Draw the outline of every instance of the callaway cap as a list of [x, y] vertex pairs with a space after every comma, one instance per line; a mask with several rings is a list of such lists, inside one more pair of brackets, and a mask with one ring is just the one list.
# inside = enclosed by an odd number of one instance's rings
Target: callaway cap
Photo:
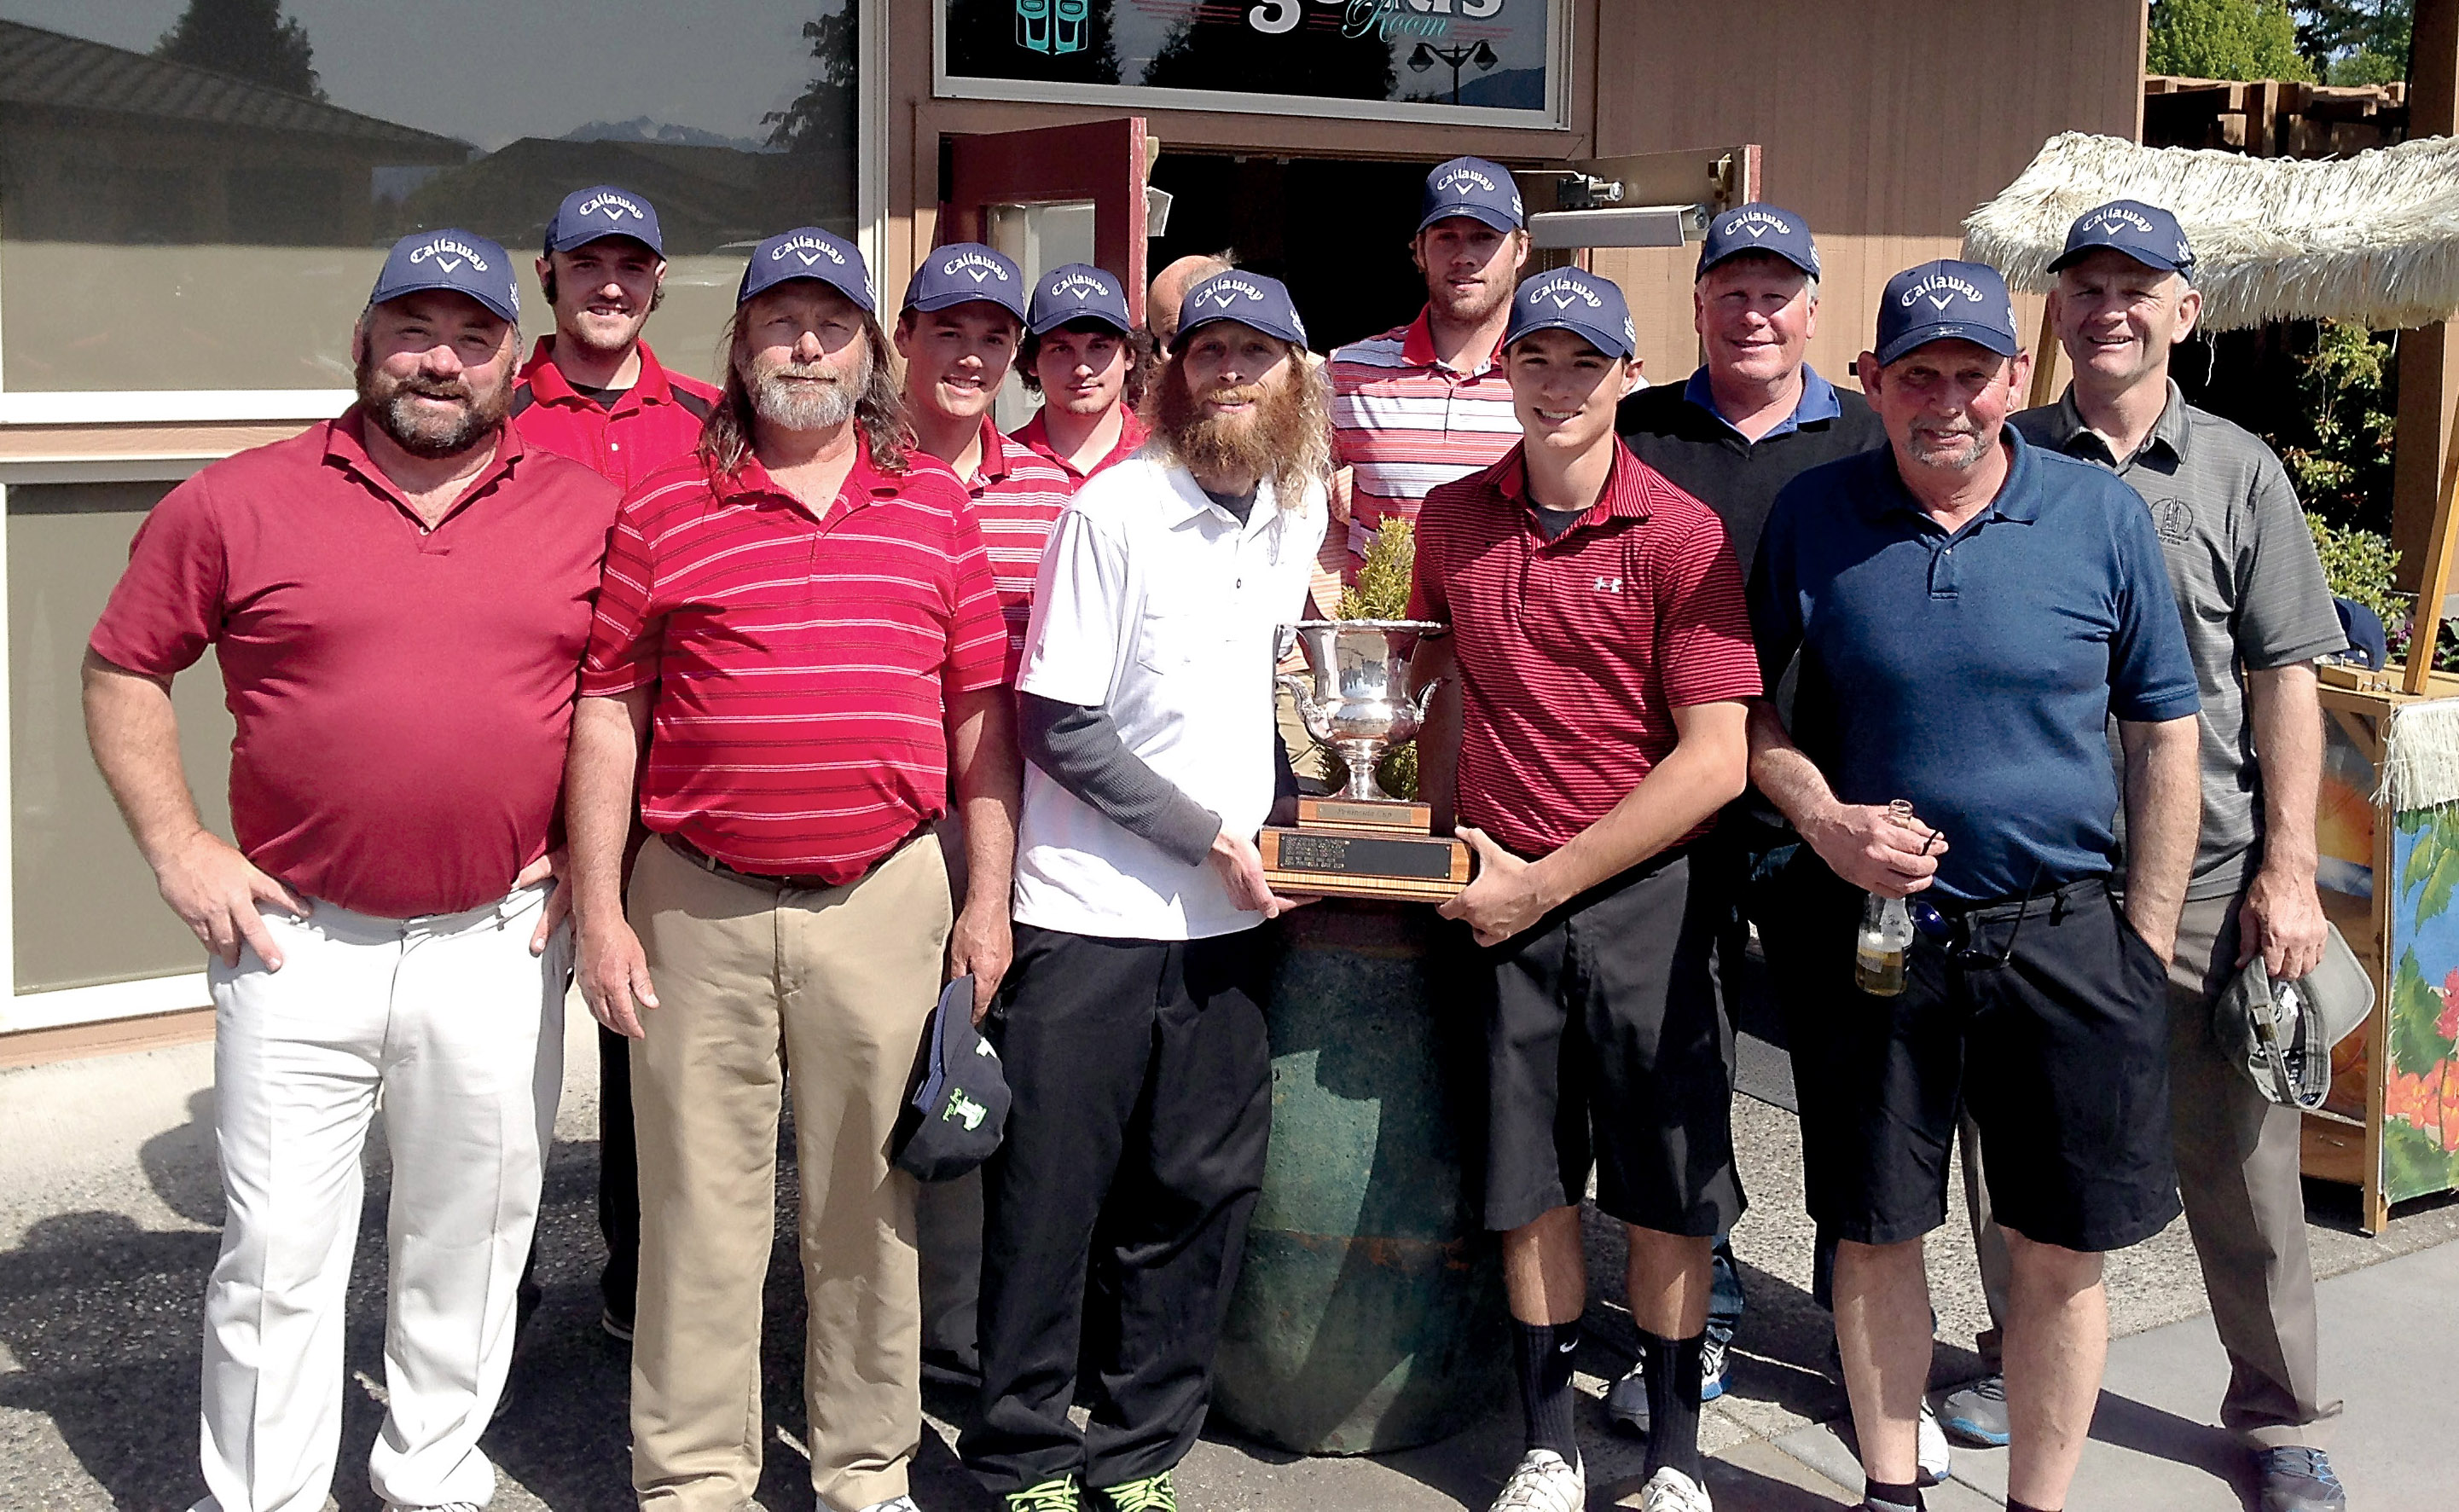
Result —
[[2086, 212], [2070, 225], [2062, 253], [2048, 265], [2053, 273], [2101, 247], [2112, 248], [2154, 269], [2191, 277], [2196, 259], [2176, 219], [2167, 210], [2136, 200], [2118, 200]]
[[1701, 249], [1693, 277], [1702, 276], [1713, 265], [1736, 255], [1761, 251], [1780, 257], [1812, 278], [1819, 277], [1820, 265], [1807, 220], [1795, 213], [1761, 202], [1751, 202], [1711, 220]]
[[416, 232], [398, 241], [389, 254], [368, 301], [370, 306], [419, 291], [447, 290], [467, 295], [509, 323], [518, 321], [518, 291], [509, 256], [498, 242], [465, 230], [450, 229]]
[[1609, 357], [1628, 359], [1636, 352], [1635, 330], [1623, 294], [1613, 282], [1576, 268], [1565, 268], [1533, 275], [1522, 283], [1515, 294], [1503, 346], [1505, 349], [1531, 332], [1557, 327], [1574, 333]]
[[1276, 279], [1233, 268], [1200, 281], [1187, 290], [1181, 304], [1181, 324], [1170, 346], [1173, 351], [1183, 348], [1193, 332], [1202, 326], [1230, 320], [1303, 348], [1307, 342], [1306, 331], [1285, 285]]
[[1039, 336], [1076, 321], [1097, 321], [1113, 326], [1124, 335], [1134, 327], [1120, 281], [1101, 268], [1083, 263], [1067, 263], [1047, 272], [1032, 294], [1027, 324], [1031, 333]]
[[973, 1169], [998, 1149], [1012, 1101], [999, 1060], [973, 1023], [975, 977], [969, 973], [949, 983], [939, 997], [917, 1057], [912, 1089], [892, 1131], [893, 1163], [920, 1181], [935, 1182], [952, 1179]]
[[1520, 229], [1524, 226], [1523, 201], [1509, 170], [1487, 159], [1463, 156], [1438, 165], [1427, 177], [1422, 195], [1419, 233], [1445, 217], [1467, 216], [1503, 233]]
[[640, 242], [662, 258], [662, 233], [655, 211], [646, 199], [611, 186], [601, 185], [575, 192], [564, 199], [547, 227], [543, 249], [549, 253], [562, 252], [599, 239], [620, 235]]
[[867, 266], [858, 249], [850, 242], [819, 227], [805, 226], [763, 240], [752, 251], [737, 292], [738, 306], [772, 286], [799, 278], [826, 282], [866, 312], [876, 313], [876, 302]]
[[1938, 260], [1901, 272], [1886, 284], [1877, 320], [1876, 355], [1882, 368], [1928, 342], [1954, 339], [1968, 341], [2011, 358], [2022, 350], [2007, 285], [1998, 271], [1987, 264], [1957, 260]]
[[991, 302], [1011, 313], [1020, 324], [1026, 317], [1026, 289], [1020, 270], [1009, 259], [986, 245], [961, 242], [934, 248], [908, 282], [901, 310], [930, 312], [975, 301]]

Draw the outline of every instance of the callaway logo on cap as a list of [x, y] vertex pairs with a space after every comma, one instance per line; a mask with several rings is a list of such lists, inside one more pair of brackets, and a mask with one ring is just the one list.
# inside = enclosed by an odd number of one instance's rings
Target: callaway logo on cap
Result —
[[654, 209], [644, 198], [611, 186], [601, 185], [575, 192], [564, 199], [547, 227], [543, 248], [550, 253], [562, 252], [606, 236], [620, 236], [637, 240], [662, 257], [662, 232]]
[[1882, 367], [1922, 346], [1940, 340], [1965, 340], [2010, 358], [2021, 351], [2008, 292], [2001, 274], [1985, 263], [1943, 259], [1908, 269], [1891, 279], [1883, 291], [1878, 318], [1876, 356]]
[[2062, 253], [2048, 265], [2052, 273], [2105, 246], [2158, 271], [2178, 273], [2191, 279], [2195, 261], [2190, 244], [2175, 216], [2165, 209], [2138, 201], [2119, 200], [2088, 211], [2071, 224]]
[[1106, 271], [1085, 263], [1067, 263], [1047, 273], [1033, 293], [1028, 313], [1028, 329], [1038, 336], [1077, 321], [1095, 321], [1110, 326], [1124, 334], [1133, 329], [1122, 284]]
[[1464, 215], [1503, 233], [1520, 229], [1524, 222], [1522, 200], [1509, 169], [1486, 159], [1464, 156], [1438, 165], [1427, 177], [1421, 200], [1420, 232], [1441, 219]]
[[1765, 253], [1779, 257], [1814, 279], [1819, 275], [1819, 262], [1807, 221], [1796, 214], [1766, 203], [1752, 202], [1713, 219], [1703, 241], [1694, 278], [1727, 259], [1749, 253]]
[[738, 306], [772, 286], [796, 279], [815, 280], [832, 286], [866, 312], [876, 312], [876, 301], [866, 263], [858, 250], [849, 242], [821, 228], [806, 226], [766, 239], [754, 247], [738, 288]]
[[1304, 347], [1307, 334], [1285, 285], [1277, 279], [1232, 269], [1208, 277], [1189, 288], [1182, 302], [1181, 324], [1171, 349], [1184, 348], [1193, 331], [1206, 325], [1231, 320], [1280, 340]]
[[431, 290], [449, 290], [469, 296], [505, 321], [518, 322], [518, 292], [508, 255], [497, 242], [461, 229], [418, 232], [401, 239], [391, 249], [369, 296], [370, 306], [412, 293]]
[[934, 248], [907, 284], [901, 308], [910, 311], [935, 311], [977, 300], [997, 304], [1023, 322], [1026, 312], [1026, 297], [1021, 272], [1010, 260], [988, 246], [965, 242]]
[[1538, 330], [1556, 328], [1571, 331], [1609, 357], [1626, 360], [1636, 351], [1635, 330], [1624, 296], [1615, 283], [1576, 268], [1567, 268], [1532, 275], [1516, 291], [1503, 345], [1506, 349], [1524, 336]]

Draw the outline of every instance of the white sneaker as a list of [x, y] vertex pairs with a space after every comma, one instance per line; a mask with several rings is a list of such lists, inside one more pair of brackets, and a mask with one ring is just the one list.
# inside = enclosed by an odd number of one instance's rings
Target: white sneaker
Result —
[[1918, 1482], [1923, 1486], [1936, 1486], [1947, 1480], [1951, 1472], [1951, 1451], [1948, 1439], [1931, 1404], [1925, 1397], [1921, 1404], [1917, 1434]]
[[1705, 1489], [1684, 1473], [1669, 1466], [1659, 1469], [1643, 1489], [1640, 1505], [1643, 1512], [1713, 1512], [1712, 1502]]
[[908, 1495], [901, 1495], [894, 1498], [873, 1503], [862, 1509], [861, 1512], [919, 1512], [917, 1505]]
[[1490, 1507], [1490, 1512], [1584, 1512], [1586, 1505], [1585, 1469], [1578, 1463], [1566, 1462], [1552, 1450], [1535, 1449], [1527, 1452]]

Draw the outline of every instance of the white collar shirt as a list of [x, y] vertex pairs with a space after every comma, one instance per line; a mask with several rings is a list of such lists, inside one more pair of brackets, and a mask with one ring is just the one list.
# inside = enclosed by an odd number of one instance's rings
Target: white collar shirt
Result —
[[[1313, 484], [1293, 508], [1282, 509], [1270, 481], [1261, 484], [1245, 524], [1204, 494], [1187, 469], [1147, 450], [1087, 479], [1059, 519], [1040, 570], [1018, 689], [1057, 702], [1105, 710], [1127, 750], [1222, 820], [1225, 830], [1251, 837], [1267, 819], [1274, 792], [1274, 670], [1278, 627], [1299, 619], [1329, 514], [1321, 485]], [[1262, 915], [1234, 907], [1218, 871], [1208, 861], [1191, 868], [1113, 823], [1028, 763], [1025, 773], [1015, 883], [1015, 917], [1024, 924], [1099, 937], [1177, 941], [1226, 934], [1262, 923]]]

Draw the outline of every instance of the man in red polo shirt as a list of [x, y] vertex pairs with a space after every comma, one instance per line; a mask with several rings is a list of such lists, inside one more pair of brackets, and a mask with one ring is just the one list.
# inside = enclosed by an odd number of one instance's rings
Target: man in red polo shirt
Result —
[[[359, 401], [336, 420], [204, 469], [152, 512], [88, 647], [85, 701], [95, 758], [171, 906], [207, 946], [216, 1024], [216, 1129], [228, 1214], [208, 1296], [201, 1405], [204, 1512], [320, 1507], [334, 1472], [343, 1406], [344, 1308], [360, 1212], [364, 1138], [381, 1097], [392, 1164], [385, 1420], [369, 1463], [372, 1487], [388, 1507], [480, 1506], [493, 1495], [494, 1471], [477, 1445], [510, 1367], [515, 1284], [530, 1242], [561, 1074], [561, 1008], [570, 957], [550, 856], [575, 685], [618, 494], [585, 467], [525, 446], [504, 422], [518, 348], [515, 277], [501, 246], [450, 229], [406, 237], [390, 253], [352, 338]], [[181, 766], [169, 685], [213, 644], [238, 724], [229, 780], [236, 848], [201, 828]]]
[[665, 267], [660, 224], [646, 198], [602, 184], [568, 195], [549, 223], [536, 271], [555, 318], [555, 333], [540, 337], [514, 393], [512, 417], [527, 442], [586, 463], [627, 491], [655, 469], [692, 451], [719, 392], [706, 383], [666, 370], [641, 337], [648, 317], [662, 304]]
[[1135, 412], [1143, 402], [1150, 348], [1134, 327], [1121, 284], [1106, 271], [1088, 264], [1069, 262], [1047, 273], [1033, 291], [1018, 368], [1023, 387], [1040, 397], [1042, 406], [1013, 435], [1016, 440], [1059, 466], [1075, 485], [1139, 450], [1148, 433]]
[[[634, 1483], [644, 1507], [735, 1512], [761, 1480], [761, 1294], [774, 1222], [774, 1151], [786, 1060], [791, 1059], [809, 1318], [806, 1380], [812, 1485], [827, 1512], [911, 1512], [907, 1468], [921, 1436], [913, 1179], [890, 1166], [887, 1146], [945, 962], [975, 978], [977, 1009], [986, 1008], [1009, 959], [1008, 894], [1019, 777], [998, 603], [964, 487], [939, 463], [909, 452], [867, 267], [851, 242], [809, 226], [760, 242], [739, 288], [725, 387], [696, 458], [661, 470], [625, 500], [616, 526], [576, 717], [569, 800], [584, 995], [600, 1021], [631, 1038], [643, 1222], [631, 1399]], [[948, 808], [952, 775], [976, 887], [953, 923], [947, 870], [931, 828]], [[621, 897], [621, 861], [642, 741], [641, 816], [653, 833]]]
[[1648, 1512], [1709, 1512], [1696, 1438], [1712, 1244], [1743, 1211], [1730, 1139], [1730, 1090], [1712, 970], [1715, 916], [1692, 886], [1688, 850], [1746, 783], [1746, 704], [1760, 689], [1738, 567], [1719, 517], [1633, 457], [1614, 436], [1615, 407], [1634, 375], [1634, 336], [1622, 294], [1611, 283], [1570, 268], [1530, 278], [1514, 297], [1502, 352], [1525, 440], [1493, 466], [1431, 493], [1420, 514], [1411, 615], [1453, 627], [1420, 642], [1416, 680], [1457, 671], [1461, 724], [1421, 740], [1422, 791], [1480, 855], [1477, 879], [1440, 912], [1468, 927], [1454, 982], [1487, 1026], [1489, 1100], [1484, 1223], [1502, 1234], [1526, 1431], [1526, 1453], [1494, 1505], [1498, 1512], [1579, 1512], [1586, 1481], [1572, 1425], [1571, 1369], [1587, 1295], [1578, 1210], [1594, 1162], [1600, 1208], [1628, 1228], [1628, 1294], [1640, 1341], [1651, 1422], [1641, 1506]]

